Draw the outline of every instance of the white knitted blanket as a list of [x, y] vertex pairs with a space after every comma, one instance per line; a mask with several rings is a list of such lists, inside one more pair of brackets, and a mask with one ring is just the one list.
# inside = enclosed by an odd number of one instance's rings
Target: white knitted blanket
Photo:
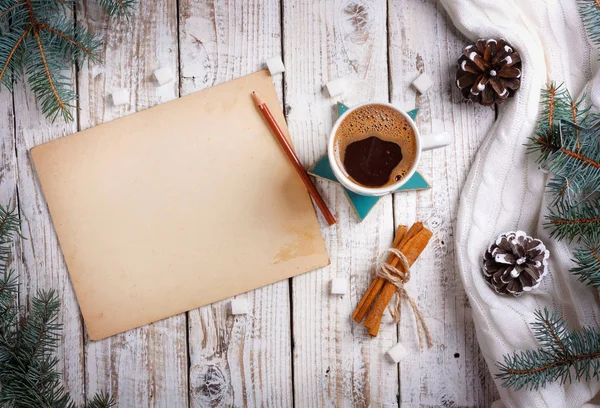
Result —
[[[546, 307], [559, 310], [572, 328], [591, 326], [600, 327], [600, 304], [597, 291], [578, 282], [568, 271], [571, 266], [569, 247], [552, 239], [542, 226], [549, 198], [545, 193], [546, 175], [537, 168], [535, 154], [528, 154], [524, 145], [534, 130], [539, 111], [540, 91], [548, 81], [564, 82], [574, 96], [586, 93], [590, 102], [600, 109], [600, 77], [597, 51], [585, 35], [575, 0], [441, 0], [455, 25], [471, 40], [482, 38], [505, 38], [520, 52], [523, 63], [522, 85], [514, 98], [500, 107], [499, 117], [481, 146], [461, 195], [456, 230], [456, 241], [458, 268], [470, 301], [480, 347], [493, 375], [499, 372], [494, 364], [505, 354], [539, 347], [529, 326], [534, 320], [534, 311]], [[551, 251], [550, 272], [538, 289], [517, 299], [496, 295], [483, 281], [481, 271], [481, 257], [487, 245], [501, 233], [519, 228], [543, 240]], [[497, 383], [504, 405], [510, 407], [584, 407], [600, 406], [600, 382], [594, 380], [564, 384], [554, 383], [536, 391], [505, 389]]]

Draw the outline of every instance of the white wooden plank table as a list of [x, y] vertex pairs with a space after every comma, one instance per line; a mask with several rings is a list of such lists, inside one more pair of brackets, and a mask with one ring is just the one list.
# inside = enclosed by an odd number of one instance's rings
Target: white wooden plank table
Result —
[[[27, 307], [38, 288], [55, 288], [61, 297], [64, 337], [59, 350], [64, 381], [77, 403], [101, 389], [113, 393], [120, 407], [337, 406], [488, 407], [498, 394], [478, 349], [468, 301], [454, 266], [453, 229], [459, 193], [475, 153], [494, 119], [494, 111], [464, 103], [454, 85], [455, 62], [467, 40], [456, 31], [436, 0], [237, 0], [141, 0], [130, 21], [108, 20], [93, 0], [86, 0], [77, 6], [75, 22], [105, 36], [103, 55], [106, 73], [94, 78], [87, 64], [72, 69], [80, 100], [75, 122], [51, 124], [40, 115], [35, 97], [24, 83], [17, 84], [14, 95], [0, 92], [0, 202], [17, 202], [26, 240], [16, 241], [14, 266], [20, 277], [20, 303]], [[423, 154], [420, 171], [433, 181], [433, 189], [384, 197], [364, 222], [359, 223], [340, 187], [320, 180], [317, 185], [340, 222], [330, 229], [319, 215], [332, 264], [328, 267], [244, 294], [252, 309], [247, 317], [229, 317], [226, 300], [94, 343], [88, 340], [49, 215], [29, 159], [30, 147], [261, 69], [269, 56], [282, 55], [288, 71], [274, 79], [298, 154], [308, 168], [325, 152], [327, 135], [335, 118], [335, 99], [329, 99], [320, 87], [331, 79], [343, 76], [352, 84], [340, 100], [349, 105], [372, 100], [389, 101], [404, 109], [420, 108], [417, 124], [424, 133], [445, 129], [454, 134], [454, 145]], [[417, 300], [433, 333], [435, 347], [417, 352], [414, 319], [406, 312], [400, 325], [393, 325], [387, 317], [378, 337], [372, 340], [349, 316], [368, 286], [376, 258], [391, 242], [395, 226], [424, 220], [434, 232], [433, 240], [413, 269], [413, 278], [407, 288]], [[412, 353], [397, 366], [385, 361], [384, 352], [401, 339]], [[421, 72], [427, 72], [435, 81], [434, 90], [420, 96], [408, 85]], [[328, 295], [328, 281], [334, 277], [345, 277], [351, 281], [350, 293], [340, 298]], [[164, 66], [179, 74], [174, 82], [157, 88], [150, 78], [153, 70]], [[130, 104], [124, 107], [112, 107], [107, 97], [115, 87], [130, 90]]]

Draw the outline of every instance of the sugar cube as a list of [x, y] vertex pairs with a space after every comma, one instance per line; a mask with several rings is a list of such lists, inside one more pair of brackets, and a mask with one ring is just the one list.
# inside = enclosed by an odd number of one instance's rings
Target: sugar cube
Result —
[[129, 95], [126, 89], [118, 88], [113, 90], [111, 96], [113, 103], [114, 106], [118, 106], [128, 104], [129, 102]]
[[430, 76], [425, 73], [423, 73], [417, 77], [412, 83], [412, 84], [417, 90], [420, 94], [424, 94], [425, 93], [432, 87], [433, 83], [433, 81]]
[[334, 97], [343, 94], [347, 88], [347, 83], [345, 78], [338, 78], [328, 82], [325, 86], [326, 89], [330, 97]]
[[331, 280], [330, 286], [331, 294], [342, 295], [346, 294], [348, 290], [348, 282], [346, 279], [342, 278], [336, 278]]
[[408, 352], [406, 348], [401, 344], [403, 343], [397, 343], [397, 344], [387, 351], [386, 355], [392, 362], [397, 363], [404, 359], [408, 354]]
[[266, 63], [271, 75], [276, 75], [285, 72], [285, 68], [282, 60], [280, 56], [275, 56], [266, 61]]
[[165, 67], [157, 69], [158, 70], [154, 71], [153, 76], [155, 80], [159, 85], [163, 85], [167, 83], [173, 81], [174, 77], [173, 73], [170, 68], [166, 67]]
[[248, 305], [246, 300], [244, 299], [240, 299], [234, 298], [236, 299], [232, 299], [230, 304], [231, 308], [231, 314], [234, 315], [240, 315], [247, 314], [248, 312]]
[[449, 145], [453, 142], [453, 137], [449, 132], [445, 131], [440, 132], [427, 135], [423, 135], [421, 141], [421, 150], [429, 150], [438, 148], [443, 147]]

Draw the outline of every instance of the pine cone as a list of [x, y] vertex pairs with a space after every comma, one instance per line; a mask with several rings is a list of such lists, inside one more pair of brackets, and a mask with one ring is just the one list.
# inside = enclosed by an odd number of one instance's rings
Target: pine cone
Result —
[[507, 99], [513, 96], [516, 90], [520, 87], [521, 67], [521, 59], [519, 53], [503, 39], [498, 40], [492, 39], [487, 40], [480, 39], [473, 45], [467, 46], [458, 61], [458, 70], [456, 76], [456, 82], [462, 93], [463, 97], [486, 106], [503, 103]]
[[518, 296], [539, 286], [540, 282], [547, 272], [547, 260], [549, 256], [549, 252], [541, 241], [528, 236], [521, 230], [500, 235], [484, 254], [483, 261], [483, 272], [485, 281], [498, 293]]

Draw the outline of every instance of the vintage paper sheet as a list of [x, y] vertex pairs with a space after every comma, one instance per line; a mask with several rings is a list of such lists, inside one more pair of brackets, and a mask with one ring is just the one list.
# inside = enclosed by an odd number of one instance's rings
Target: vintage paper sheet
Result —
[[327, 265], [329, 260], [313, 207], [306, 189], [254, 106], [250, 94], [254, 90], [266, 101], [283, 130], [288, 131], [269, 72], [256, 73], [33, 148], [31, 154], [53, 221], [90, 338], [96, 340], [238, 294]]

